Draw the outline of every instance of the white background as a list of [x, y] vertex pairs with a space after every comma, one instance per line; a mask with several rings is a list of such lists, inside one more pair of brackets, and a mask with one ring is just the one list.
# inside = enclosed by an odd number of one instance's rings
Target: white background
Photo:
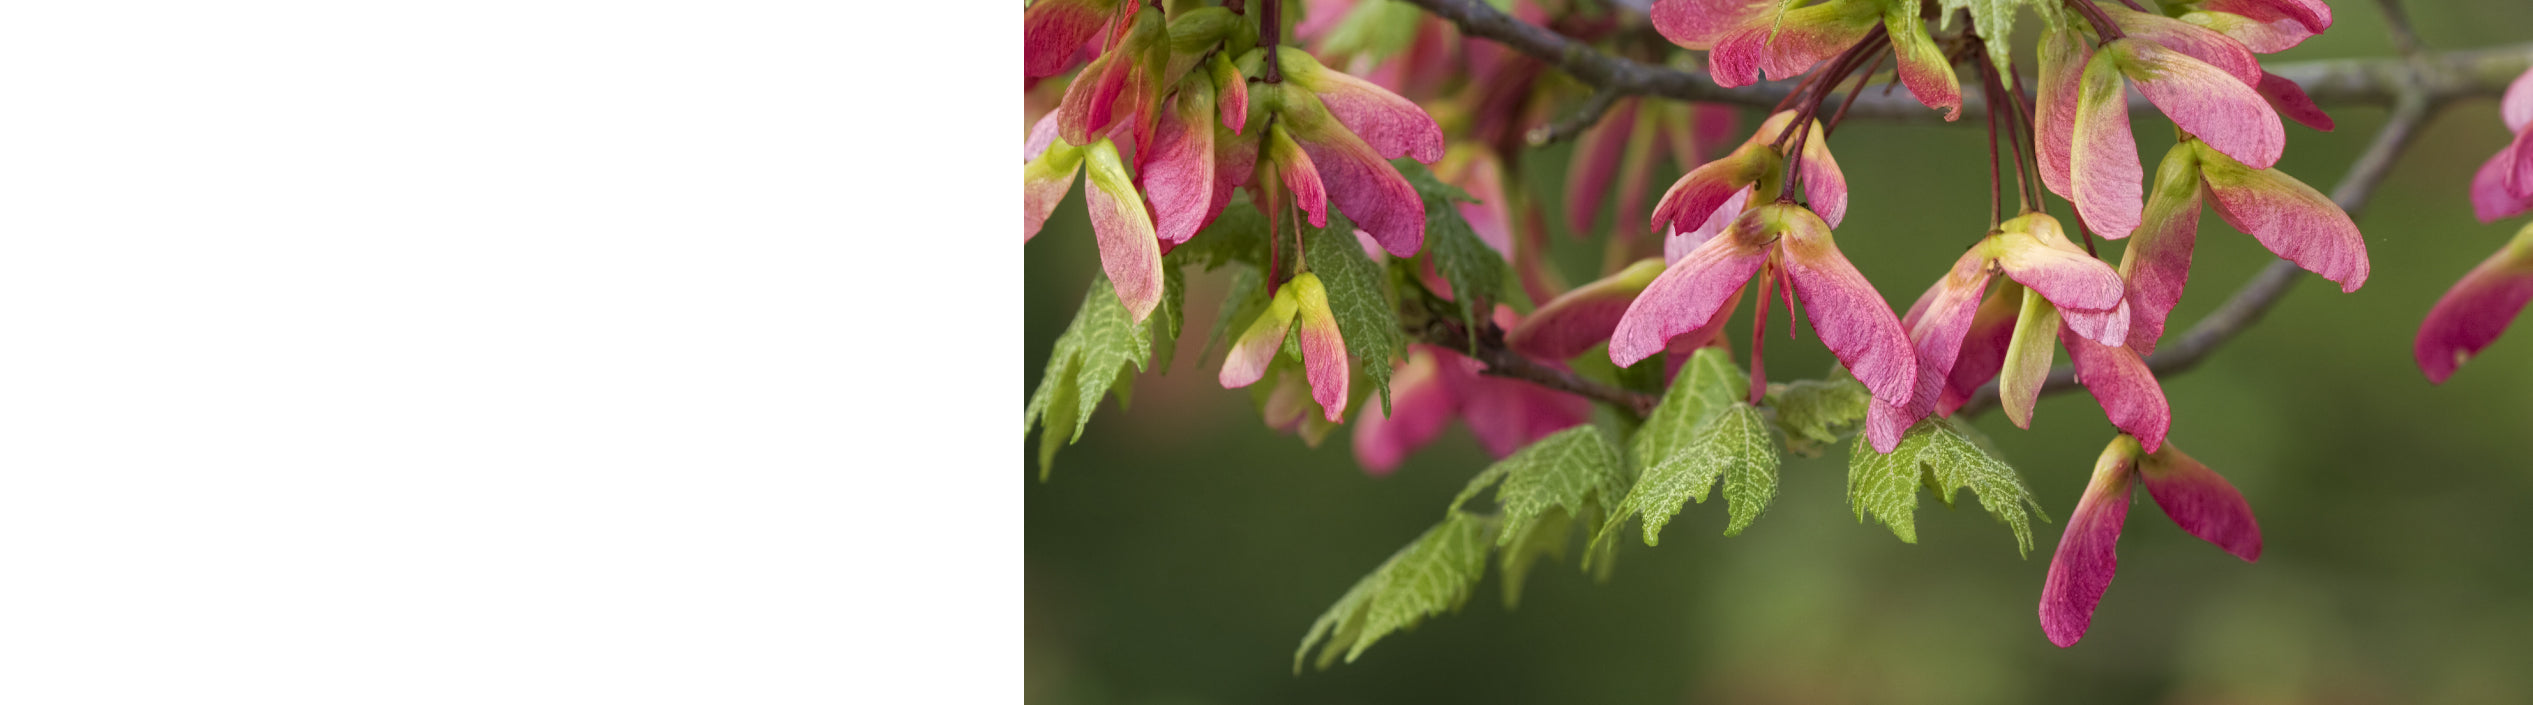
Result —
[[1019, 329], [1017, 198], [1018, 5], [820, 2], [83, 2], [13, 3], [0, 17], [0, 702], [778, 702], [1019, 700], [1021, 473], [1012, 470]]

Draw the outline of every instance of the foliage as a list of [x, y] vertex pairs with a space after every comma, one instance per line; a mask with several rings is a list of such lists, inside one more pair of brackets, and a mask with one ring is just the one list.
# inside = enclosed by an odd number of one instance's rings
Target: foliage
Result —
[[[1482, 575], [1487, 554], [1492, 548], [1503, 565], [1507, 607], [1518, 603], [1521, 582], [1538, 559], [1561, 556], [1577, 524], [1588, 528], [1606, 514], [1614, 499], [1626, 493], [1628, 481], [1616, 446], [1600, 428], [1586, 424], [1550, 435], [1479, 472], [1452, 501], [1442, 522], [1351, 587], [1311, 628], [1296, 653], [1296, 670], [1316, 642], [1326, 639], [1317, 662], [1320, 667], [1331, 665], [1341, 648], [1348, 663], [1378, 639], [1440, 613], [1457, 609]], [[1493, 488], [1496, 511], [1476, 515], [1462, 506]]]
[[1854, 432], [1867, 416], [1871, 399], [1869, 391], [1841, 369], [1826, 380], [1806, 380], [1770, 385], [1767, 402], [1776, 412], [1776, 422], [1785, 433], [1788, 452], [1805, 457], [1817, 457], [1843, 437]]
[[1369, 258], [1353, 235], [1353, 225], [1335, 212], [1328, 215], [1329, 226], [1308, 236], [1304, 262], [1322, 279], [1348, 354], [1358, 370], [1371, 379], [1381, 396], [1384, 415], [1388, 412], [1393, 363], [1405, 349], [1405, 339], [1383, 269]]
[[1294, 667], [1297, 674], [1313, 645], [1325, 639], [1315, 663], [1321, 668], [1332, 665], [1340, 652], [1349, 664], [1385, 635], [1417, 625], [1422, 619], [1460, 608], [1483, 575], [1490, 538], [1498, 532], [1498, 520], [1452, 509], [1443, 521], [1397, 552], [1353, 586], [1313, 624], [1295, 654]]
[[[1987, 44], [1991, 60], [2000, 71], [2011, 71], [2011, 42], [2016, 16], [2021, 9], [2028, 7], [2054, 21], [2059, 17], [2058, 3], [2035, 0], [1939, 0], [1938, 13], [1944, 19], [1944, 29], [1953, 30], [1964, 10], [1983, 36], [1997, 39]], [[1913, 6], [1920, 0], [1909, 0]]]
[[[1464, 322], [1475, 322], [1502, 297], [1507, 270], [1504, 258], [1481, 240], [1454, 204], [1476, 200], [1460, 188], [1442, 182], [1422, 165], [1406, 159], [1392, 161], [1417, 190], [1422, 200], [1428, 224], [1426, 255], [1435, 270], [1449, 285]], [[1471, 344], [1476, 345], [1477, 325], [1469, 327]]]
[[1077, 441], [1099, 403], [1121, 377], [1143, 369], [1153, 353], [1156, 328], [1166, 343], [1176, 337], [1180, 305], [1168, 303], [1142, 324], [1135, 324], [1104, 279], [1093, 281], [1072, 323], [1056, 342], [1046, 368], [1025, 410], [1024, 433], [1043, 425], [1039, 455], [1041, 480], [1051, 474], [1053, 458], [1061, 446]]
[[1918, 488], [1924, 486], [1949, 508], [1957, 490], [1967, 487], [1978, 496], [1981, 506], [2012, 530], [2019, 551], [2026, 554], [2034, 546], [2029, 523], [2033, 513], [2045, 522], [2050, 520], [2015, 469], [1995, 458], [1982, 437], [1950, 418], [1936, 417], [1914, 425], [1891, 454], [1879, 454], [1860, 436], [1851, 450], [1848, 498], [1859, 522], [1869, 513], [1884, 523], [1904, 542], [1915, 543], [1914, 513]]
[[1671, 390], [1637, 433], [1632, 443], [1636, 460], [1645, 469], [1601, 532], [1614, 541], [1615, 531], [1629, 517], [1643, 517], [1645, 545], [1656, 546], [1660, 530], [1692, 499], [1702, 504], [1718, 479], [1726, 479], [1728, 505], [1732, 518], [1726, 535], [1738, 535], [1774, 495], [1778, 459], [1759, 412], [1734, 397], [1746, 376], [1721, 349], [1709, 348], [1698, 351], [1675, 379]]
[[[1052, 356], [1025, 413], [1025, 429], [1041, 428], [1042, 477], [1058, 448], [1078, 436], [1102, 398], [1131, 399], [1136, 373], [1167, 368], [1183, 331], [1187, 267], [1234, 270], [1201, 358], [1234, 331], [1245, 331], [1217, 374], [1224, 387], [1247, 387], [1270, 425], [1313, 444], [1353, 422], [1359, 459], [1377, 475], [1450, 424], [1463, 421], [1496, 453], [1528, 443], [1476, 474], [1436, 526], [1357, 583], [1311, 630], [1296, 657], [1351, 660], [1384, 636], [1458, 608], [1493, 552], [1509, 608], [1538, 561], [1561, 557], [1583, 527], [1585, 569], [1608, 575], [1617, 535], [1640, 518], [1646, 546], [1691, 503], [1724, 496], [1725, 536], [1735, 536], [1772, 504], [1783, 454], [1817, 457], [1850, 435], [1848, 503], [1914, 542], [1918, 487], [1950, 506], [1965, 488], [2015, 536], [2018, 552], [2033, 548], [2031, 519], [2049, 520], [2018, 473], [1974, 431], [1948, 415], [2000, 406], [2018, 427], [2029, 424], [2061, 345], [2118, 428], [2151, 428], [2154, 442], [2171, 424], [2155, 368], [2188, 365], [2154, 350], [2190, 270], [2198, 200], [2183, 207], [2135, 188], [2142, 177], [2129, 115], [2118, 96], [2131, 85], [2176, 127], [2180, 142], [2257, 177], [2226, 181], [2207, 176], [2204, 194], [2223, 219], [2282, 257], [2355, 289], [2368, 271], [2366, 246], [2341, 206], [2275, 168], [2286, 144], [2279, 116], [2328, 132], [2331, 118], [2254, 54], [2273, 53], [2321, 32], [2331, 23], [2323, 7], [2192, 7], [2189, 21], [2091, 0], [1663, 1], [1641, 17], [1592, 5], [1525, 6], [1521, 19], [1508, 3], [1360, 3], [1305, 20], [1303, 4], [1029, 2], [1024, 18], [1027, 84], [1040, 97], [1060, 92], [1052, 113], [1032, 127], [1023, 173], [1028, 237], [1071, 189], [1083, 152], [1092, 155], [1084, 197], [1105, 272]], [[1902, 316], [1838, 249], [1831, 232], [1849, 220], [1846, 172], [1839, 168], [1829, 138], [1886, 64], [1924, 107], [1957, 119], [1970, 88], [1986, 103], [1990, 232]], [[1563, 262], [1549, 261], [1530, 145], [1579, 140], [1565, 178], [1572, 229], [1589, 238], [1604, 204], [1630, 221], [1602, 243], [1600, 280], [1571, 287]], [[1770, 301], [1782, 300], [1842, 364], [1826, 378], [1771, 383], [1757, 369]], [[1726, 157], [1708, 160], [1733, 128], [1724, 103], [1649, 106], [1648, 91], [1678, 98], [1685, 65], [1725, 89], [1775, 81], [1787, 88], [1768, 118]], [[2511, 319], [2523, 298], [2474, 283], [2432, 347], [2424, 329], [2419, 357], [2432, 378], [2489, 342], [2491, 305]], [[2402, 99], [2380, 147], [2397, 150], [2399, 139], [2458, 88], [2389, 88]], [[2028, 7], [2048, 34], [2030, 81], [2014, 70], [2016, 17]], [[2514, 172], [2475, 183], [2475, 205], [2533, 210]], [[1748, 295], [1752, 372], [1713, 346]], [[1459, 38], [1490, 41], [1541, 62], [1521, 70], [1466, 70], [1489, 59]], [[1705, 58], [1655, 55], [1651, 45], [1604, 53], [1611, 35], [1659, 37]], [[2084, 247], [2035, 207], [2047, 190], [2067, 198]], [[1594, 88], [1580, 110], [1542, 100], [1558, 97], [1559, 73]], [[2093, 234], [2129, 240], [2117, 269], [2095, 251]], [[1654, 189], [1655, 156], [1685, 171], [1669, 190]], [[2386, 155], [2369, 154], [2350, 183], [2371, 187]], [[1519, 33], [1505, 27], [1602, 26], [1616, 32]], [[1490, 325], [1506, 298], [1525, 314], [1519, 324]], [[2003, 160], [2024, 211], [2008, 219]], [[2509, 96], [2509, 129], [2522, 130], [2527, 102]], [[2252, 320], [2277, 294], [2245, 289]], [[1036, 91], [1040, 79], [1070, 74], [1061, 91]], [[1308, 292], [1295, 328], [1292, 299], [1270, 293]], [[2396, 11], [2397, 40], [2416, 48]], [[1884, 99], [1858, 114], [1890, 115]], [[1599, 402], [1602, 425], [1580, 423]], [[2414, 73], [2439, 63], [2408, 56]], [[1492, 510], [1467, 506], [1492, 491]]]

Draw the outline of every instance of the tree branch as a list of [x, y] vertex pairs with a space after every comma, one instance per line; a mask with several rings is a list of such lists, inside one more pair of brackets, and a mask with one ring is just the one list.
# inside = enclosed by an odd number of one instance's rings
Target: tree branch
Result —
[[[1790, 81], [1731, 88], [1718, 87], [1708, 75], [1642, 63], [1604, 53], [1581, 41], [1511, 17], [1481, 0], [1404, 0], [1458, 26], [1467, 35], [1486, 38], [1549, 63], [1588, 85], [1625, 95], [1650, 95], [1680, 100], [1766, 107], [1775, 105], [1794, 88]], [[2267, 70], [2301, 85], [2318, 105], [2393, 105], [2405, 91], [2418, 90], [2433, 104], [2461, 97], [2496, 97], [2515, 76], [2533, 65], [2533, 43], [2481, 49], [2421, 54], [2416, 64], [2400, 58], [2347, 59], [2280, 63]], [[1849, 112], [1854, 116], [1885, 120], [1932, 122], [1941, 120], [1941, 113], [1920, 104], [1913, 96], [1895, 93], [1861, 97]], [[1984, 111], [1983, 99], [1964, 94], [1964, 113]], [[2133, 110], [2149, 107], [2139, 97], [2131, 96]]]
[[1622, 96], [1621, 92], [1605, 87], [1597, 90], [1572, 112], [1554, 123], [1536, 127], [1526, 135], [1526, 141], [1533, 147], [1544, 146], [1573, 138], [1597, 124]]
[[[2354, 218], [2435, 110], [2456, 99], [2496, 96], [2533, 64], [2533, 43], [2448, 52], [2424, 52], [2396, 0], [2382, 0], [2399, 57], [2291, 62], [2267, 67], [2270, 72], [2301, 85], [2318, 106], [2390, 105], [2392, 117], [2332, 191], [2334, 201]], [[1479, 0], [1404, 0], [1458, 26], [1467, 35], [1486, 38], [1544, 61], [1596, 89], [1593, 95], [1569, 118], [1535, 132], [1533, 140], [1579, 132], [1620, 96], [1647, 95], [1679, 100], [1767, 107], [1778, 104], [1796, 86], [1790, 81], [1723, 89], [1705, 74], [1646, 64], [1600, 52], [1586, 43], [1516, 19]], [[2303, 273], [2294, 263], [2281, 259], [2272, 262], [2178, 340], [2145, 359], [2158, 375], [2186, 371], [2265, 315]], [[1486, 324], [1473, 350], [1468, 333], [1455, 321], [1438, 316], [1421, 331], [1423, 341], [1462, 352], [1488, 365], [1487, 374], [1520, 379], [1649, 414], [1660, 396], [1613, 387], [1532, 361], [1503, 347], [1501, 330]], [[1891, 121], [1935, 121], [1941, 116], [1909, 95], [1856, 96], [1848, 114]], [[1997, 405], [1997, 382], [1984, 385], [1957, 413], [1972, 417]], [[2077, 386], [2073, 368], [2057, 368], [2047, 378], [2042, 394], [2054, 394]], [[1963, 95], [1963, 111], [1982, 111], [1986, 96]], [[2131, 95], [2132, 109], [2150, 108], [2139, 96]]]
[[1640, 418], [1649, 415], [1660, 401], [1660, 396], [1621, 388], [1582, 377], [1570, 371], [1539, 363], [1509, 349], [1504, 342], [1504, 332], [1489, 321], [1482, 321], [1473, 348], [1471, 335], [1456, 317], [1429, 310], [1422, 312], [1423, 325], [1408, 325], [1421, 342], [1462, 353], [1484, 364], [1484, 374], [1527, 381], [1546, 388], [1612, 404], [1635, 413]]

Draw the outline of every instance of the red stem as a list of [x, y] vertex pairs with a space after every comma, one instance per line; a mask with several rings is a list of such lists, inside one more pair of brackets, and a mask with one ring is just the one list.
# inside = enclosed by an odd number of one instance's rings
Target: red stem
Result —
[[2100, 7], [2091, 0], [2068, 0], [2068, 5], [2086, 16], [2087, 20], [2093, 24], [2099, 38], [2106, 43], [2124, 38], [2124, 34]]
[[1752, 343], [1750, 365], [1750, 382], [1749, 403], [1756, 406], [1763, 400], [1766, 387], [1766, 377], [1764, 371], [1764, 346], [1769, 306], [1775, 285], [1772, 268], [1763, 265], [1759, 277], [1756, 295], [1757, 305], [1752, 324]]
[[1279, 57], [1281, 24], [1281, 12], [1282, 0], [1263, 0], [1263, 8], [1260, 27], [1260, 43], [1267, 47], [1261, 80], [1270, 84], [1279, 84], [1281, 80]]

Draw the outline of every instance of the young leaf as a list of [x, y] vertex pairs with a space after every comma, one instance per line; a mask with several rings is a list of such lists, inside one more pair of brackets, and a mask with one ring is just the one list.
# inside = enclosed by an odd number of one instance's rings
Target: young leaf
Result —
[[1152, 370], [1166, 374], [1173, 361], [1179, 337], [1182, 333], [1185, 304], [1185, 277], [1179, 262], [1166, 258], [1163, 267], [1164, 283], [1163, 294], [1155, 310], [1146, 323], [1149, 329], [1153, 354]]
[[1185, 263], [1201, 265], [1207, 272], [1231, 263], [1241, 263], [1263, 269], [1268, 251], [1266, 218], [1256, 209], [1236, 202], [1224, 210], [1212, 223], [1186, 242], [1173, 249], [1168, 256], [1178, 258]]
[[[1448, 609], [1456, 609], [1482, 571], [1487, 550], [1500, 552], [1507, 608], [1517, 605], [1526, 576], [1541, 558], [1562, 558], [1577, 523], [1594, 525], [1629, 485], [1617, 448], [1604, 431], [1587, 424], [1555, 433], [1478, 472], [1452, 501], [1441, 525], [1358, 583], [1314, 625], [1296, 654], [1296, 670], [1314, 643], [1328, 637], [1317, 663], [1324, 669], [1342, 648], [1349, 662], [1381, 636]], [[1462, 506], [1492, 487], [1500, 511], [1484, 517], [1464, 510]], [[1604, 580], [1612, 563], [1605, 559], [1592, 566]], [[1607, 554], [1606, 546], [1595, 544], [1586, 555]], [[1475, 545], [1461, 545], [1475, 535]]]
[[1295, 652], [1294, 669], [1297, 674], [1313, 646], [1325, 640], [1315, 664], [1323, 669], [1333, 664], [1341, 651], [1349, 664], [1378, 640], [1397, 630], [1413, 627], [1427, 617], [1458, 610], [1483, 576], [1488, 548], [1497, 526], [1493, 519], [1452, 510], [1443, 521], [1400, 550], [1349, 589], [1329, 610], [1316, 620]]
[[1345, 15], [1327, 33], [1319, 51], [1328, 56], [1349, 56], [1360, 55], [1375, 60], [1386, 59], [1408, 49], [1415, 39], [1422, 15], [1417, 7], [1395, 3], [1380, 2], [1357, 4], [1345, 10]]
[[1398, 158], [1390, 161], [1418, 192], [1421, 198], [1429, 202], [1438, 200], [1462, 202], [1478, 202], [1475, 198], [1459, 187], [1442, 181], [1423, 164], [1408, 158]]
[[1349, 357], [1381, 393], [1383, 414], [1389, 413], [1389, 383], [1394, 361], [1405, 347], [1400, 323], [1381, 268], [1367, 256], [1353, 234], [1354, 226], [1340, 214], [1330, 213], [1327, 228], [1319, 229], [1308, 238], [1304, 259], [1323, 282]]
[[1542, 558], [1562, 559], [1576, 522], [1565, 516], [1562, 510], [1551, 509], [1549, 513], [1516, 528], [1508, 526], [1498, 537], [1499, 566], [1501, 573], [1504, 605], [1508, 610], [1517, 607], [1530, 569]]
[[1764, 418], [1755, 407], [1728, 398], [1715, 408], [1671, 455], [1648, 466], [1600, 531], [1612, 535], [1629, 517], [1643, 517], [1643, 541], [1649, 546], [1658, 545], [1660, 531], [1690, 500], [1703, 503], [1718, 480], [1723, 480], [1729, 512], [1727, 536], [1739, 535], [1765, 508], [1776, 492], [1779, 459]]
[[1731, 361], [1730, 353], [1718, 348], [1699, 349], [1674, 378], [1670, 389], [1631, 440], [1631, 452], [1639, 467], [1650, 468], [1672, 456], [1687, 443], [1690, 436], [1712, 413], [1732, 403], [1744, 392], [1747, 376]]
[[[1460, 307], [1463, 321], [1475, 322], [1501, 297], [1507, 266], [1504, 257], [1483, 242], [1463, 217], [1453, 202], [1475, 200], [1459, 188], [1440, 181], [1422, 165], [1407, 159], [1394, 161], [1420, 193], [1426, 214], [1428, 251], [1435, 270], [1451, 287], [1453, 297]], [[1475, 345], [1477, 326], [1469, 326], [1471, 345]]]
[[1914, 516], [1917, 489], [1922, 486], [1935, 491], [1939, 500], [1950, 506], [1957, 490], [1966, 487], [1979, 497], [1981, 506], [2010, 528], [2017, 538], [2018, 551], [2026, 555], [2032, 546], [2030, 527], [2031, 514], [2038, 514], [2041, 522], [2050, 520], [2017, 472], [1986, 449], [1974, 432], [1947, 417], [1933, 417], [1913, 426], [1891, 454], [1879, 454], [1860, 436], [1852, 450], [1847, 494], [1859, 522], [1869, 513], [1885, 523], [1904, 542], [1915, 543]]
[[1729, 508], [1729, 521], [1725, 536], [1736, 536], [1749, 526], [1767, 507], [1778, 489], [1778, 468], [1780, 459], [1764, 418], [1757, 409], [1744, 403], [1736, 403], [1706, 422], [1695, 440], [1683, 454], [1703, 457], [1692, 461], [1692, 472], [1702, 472], [1705, 465], [1721, 465], [1725, 498]]
[[1510, 545], [1517, 534], [1525, 533], [1529, 526], [1559, 512], [1565, 517], [1595, 516], [1629, 489], [1616, 448], [1598, 427], [1586, 424], [1552, 434], [1497, 463], [1504, 479], [1495, 492], [1507, 530], [1499, 539], [1499, 546]]
[[1939, 16], [1944, 18], [1944, 29], [1950, 29], [1953, 24], [1956, 10], [1967, 10], [1980, 36], [1987, 38], [1990, 57], [1999, 71], [2010, 71], [2011, 40], [2016, 13], [2024, 6], [2031, 6], [2045, 17], [2053, 17], [2056, 3], [2031, 0], [1939, 0]]
[[1128, 364], [1141, 371], [1152, 353], [1151, 327], [1162, 319], [1157, 315], [1138, 325], [1113, 294], [1105, 278], [1094, 279], [1074, 320], [1056, 342], [1046, 369], [1025, 411], [1024, 434], [1032, 427], [1044, 426], [1040, 451], [1041, 480], [1051, 472], [1053, 456], [1062, 445], [1077, 441], [1093, 412]]
[[1850, 376], [1839, 374], [1828, 380], [1803, 380], [1771, 387], [1766, 403], [1776, 411], [1776, 423], [1786, 436], [1786, 450], [1803, 457], [1818, 457], [1829, 445], [1837, 443], [1841, 436], [1852, 433], [1869, 413], [1870, 391]]

